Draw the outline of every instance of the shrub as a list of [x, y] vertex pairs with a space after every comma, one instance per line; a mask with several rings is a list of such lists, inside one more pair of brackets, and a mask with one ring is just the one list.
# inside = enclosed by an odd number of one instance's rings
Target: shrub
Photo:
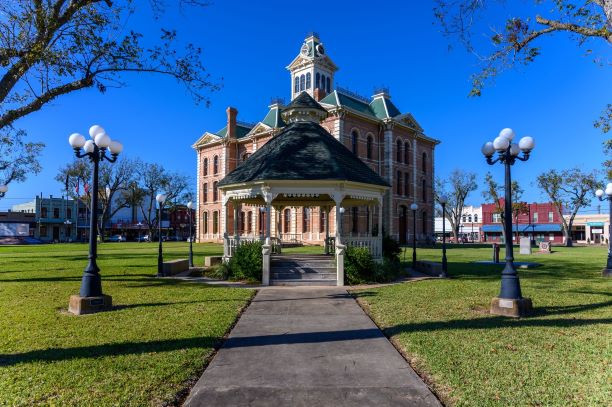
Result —
[[221, 262], [221, 263], [213, 267], [211, 271], [208, 274], [208, 276], [215, 279], [226, 280], [228, 279], [231, 274], [231, 270], [228, 263], [224, 262]]
[[401, 272], [401, 265], [399, 259], [393, 260], [384, 257], [382, 263], [375, 265], [374, 274], [374, 281], [381, 283], [390, 282], [396, 280], [400, 276]]
[[229, 277], [233, 279], [244, 280], [256, 280], [261, 281], [262, 277], [262, 263], [263, 259], [262, 250], [262, 243], [258, 241], [246, 242], [237, 247], [232, 257], [228, 263], [229, 273]]
[[372, 256], [367, 248], [354, 247], [348, 246], [345, 252], [344, 262], [345, 278], [346, 283], [353, 285], [362, 283], [372, 281], [373, 273], [375, 266]]
[[392, 261], [399, 261], [399, 257], [401, 252], [401, 248], [397, 240], [387, 235], [383, 237], [382, 245], [383, 257]]

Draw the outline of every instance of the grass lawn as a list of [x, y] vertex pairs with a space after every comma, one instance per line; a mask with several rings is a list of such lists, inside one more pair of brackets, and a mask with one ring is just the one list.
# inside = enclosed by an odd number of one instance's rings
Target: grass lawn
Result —
[[[66, 313], [69, 295], [79, 292], [82, 270], [86, 266], [87, 246], [83, 244], [63, 244], [40, 246], [0, 247], [0, 405], [91, 405], [102, 406], [159, 405], [173, 400], [203, 368], [215, 346], [232, 325], [241, 309], [253, 294], [253, 290], [209, 287], [200, 284], [156, 279], [157, 245], [152, 243], [106, 243], [99, 246], [99, 258], [104, 292], [112, 296], [117, 309], [113, 311], [77, 317]], [[164, 242], [165, 259], [187, 258], [188, 243]], [[203, 264], [203, 255], [222, 254], [221, 245], [194, 244], [195, 264]]]
[[[554, 248], [554, 253], [549, 255], [517, 256], [517, 260], [529, 260], [543, 263], [543, 267], [520, 271], [523, 296], [532, 298], [536, 314], [530, 318], [514, 319], [488, 315], [489, 300], [499, 293], [501, 266], [476, 265], [471, 261], [491, 259], [491, 248], [453, 248], [448, 250], [449, 268], [452, 279], [430, 280], [358, 291], [354, 294], [389, 338], [403, 350], [414, 366], [446, 404], [460, 406], [609, 406], [612, 399], [612, 279], [601, 278], [601, 270], [605, 264], [606, 249], [600, 247]], [[441, 261], [441, 249], [418, 249], [419, 259]], [[407, 249], [407, 259], [411, 259], [411, 249]]]

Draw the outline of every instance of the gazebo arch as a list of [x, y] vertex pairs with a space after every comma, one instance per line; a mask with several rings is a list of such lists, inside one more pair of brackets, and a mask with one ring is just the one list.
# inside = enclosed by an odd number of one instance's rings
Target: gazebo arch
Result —
[[[383, 196], [390, 186], [384, 180], [323, 128], [318, 124], [328, 113], [311, 97], [304, 91], [282, 111], [283, 118], [288, 124], [283, 131], [265, 144], [246, 160], [244, 164], [229, 173], [218, 185], [222, 195], [222, 217], [224, 224], [224, 259], [229, 259], [242, 240], [238, 233], [237, 221], [242, 205], [249, 205], [264, 209], [266, 223], [263, 250], [263, 273], [262, 284], [269, 285], [270, 259], [273, 245], [272, 222], [272, 207], [278, 215], [287, 207], [318, 207], [325, 211], [326, 232], [325, 253], [333, 252], [336, 257], [336, 285], [344, 285], [344, 252], [347, 245], [364, 247], [368, 248], [376, 260], [382, 259], [382, 208]], [[368, 206], [368, 234], [355, 236], [341, 232], [342, 209], [355, 206]], [[228, 206], [231, 202], [234, 209], [234, 236], [228, 235]], [[377, 236], [372, 236], [375, 208], [378, 214]], [[334, 208], [334, 237], [330, 236], [329, 221]], [[274, 224], [278, 234], [280, 216]]]

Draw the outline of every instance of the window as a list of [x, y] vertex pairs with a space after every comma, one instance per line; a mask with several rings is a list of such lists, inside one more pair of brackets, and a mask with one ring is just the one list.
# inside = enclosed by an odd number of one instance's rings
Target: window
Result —
[[321, 75], [321, 90], [325, 90], [325, 75]]
[[70, 219], [71, 217], [72, 219], [72, 212], [71, 208], [67, 208], [66, 211], [66, 218]]
[[266, 211], [261, 211], [260, 209], [259, 214], [259, 234], [262, 235], [264, 234], [265, 230], [265, 224], [266, 220], [265, 219]]
[[426, 181], [424, 178], [422, 181], [422, 200], [423, 202], [427, 202], [427, 196]]
[[368, 205], [366, 208], [366, 233], [370, 233], [371, 232], [370, 227], [371, 229], [370, 220], [370, 216], [371, 218], [370, 212], [370, 208]]
[[219, 197], [218, 196], [218, 181], [214, 181], [216, 182], [213, 182], [213, 201], [216, 202], [217, 202]]
[[46, 207], [42, 207], [41, 210], [41, 217], [43, 218], [47, 218], [48, 214], [47, 208]]
[[294, 79], [294, 93], [298, 93], [300, 89], [299, 88], [299, 78], [297, 75]]
[[40, 237], [47, 237], [48, 234], [47, 227], [46, 225], [41, 225], [40, 228]]
[[358, 207], [352, 207], [351, 210], [352, 229], [352, 233], [358, 233], [358, 222], [359, 214]]
[[306, 89], [310, 89], [311, 87], [311, 74], [309, 71], [306, 75]]
[[422, 169], [423, 173], [426, 173], [427, 171], [427, 154], [424, 152], [423, 151], [422, 158]]
[[368, 135], [367, 138], [366, 148], [367, 152], [366, 151], [367, 157], [368, 159], [372, 159], [372, 154], [373, 140], [372, 136]]
[[553, 212], [548, 212], [548, 222], [551, 223], [553, 222]]
[[305, 76], [303, 73], [300, 77], [300, 91], [303, 91], [305, 88]]
[[324, 233], [325, 231], [325, 227], [327, 214], [325, 209], [321, 208], [320, 207], [319, 216], [319, 231], [320, 233]]
[[321, 77], [320, 73], [317, 72], [315, 76], [315, 88], [320, 88], [318, 89], [322, 88], [320, 86], [320, 75]]
[[219, 159], [217, 155], [215, 155], [213, 159], [213, 174], [218, 174], [219, 164]]
[[554, 233], [550, 233], [549, 236], [549, 241], [554, 241], [555, 237]]
[[208, 175], [208, 159], [206, 156], [203, 161], [203, 175], [206, 176]]
[[538, 214], [539, 213], [535, 212], [533, 214], [533, 223], [537, 223], [538, 221]]
[[422, 232], [424, 235], [428, 235], [428, 226], [427, 211], [424, 211], [422, 215]]
[[204, 203], [208, 202], [208, 185], [209, 184], [205, 183], [203, 185], [203, 201]]
[[218, 234], [219, 231], [218, 226], [218, 211], [214, 211], [213, 214], [213, 234]]
[[501, 223], [501, 214], [499, 213], [493, 213], [492, 216], [492, 222], [495, 223]]
[[468, 215], [468, 222], [470, 222], [471, 224], [472, 220], [472, 215], [470, 215], [472, 214]]
[[310, 208], [304, 206], [303, 211], [303, 217], [302, 222], [303, 220], [302, 231], [305, 232], [310, 232]]
[[253, 230], [252, 219], [252, 211], [248, 211], [250, 212], [247, 212], [247, 218], [246, 222], [247, 226], [247, 233], [251, 233]]
[[397, 171], [396, 182], [396, 193], [397, 195], [401, 195], [402, 177], [402, 173], [399, 171]]
[[208, 232], [208, 212], [203, 212], [203, 230], [206, 235]]
[[462, 218], [462, 223], [466, 223], [466, 215], [463, 215]]
[[404, 163], [408, 165], [410, 162], [410, 146], [409, 142], [406, 142], [404, 145]]
[[290, 233], [291, 229], [291, 210], [290, 208], [286, 208], [284, 211], [284, 217], [283, 230], [285, 234]]
[[330, 85], [330, 77], [328, 77], [330, 76], [326, 77], [326, 92], [329, 93], [330, 93], [331, 86]]
[[397, 162], [401, 162], [402, 160], [402, 144], [400, 140], [397, 140], [396, 145], [396, 160]]
[[358, 135], [357, 131], [354, 130], [351, 135], [351, 139], [352, 151], [355, 155], [358, 155]]
[[409, 173], [405, 173], [404, 176], [404, 195], [406, 196], [410, 196], [410, 184]]
[[239, 231], [240, 233], [244, 233], [245, 229], [245, 216], [246, 216], [244, 211], [241, 211], [239, 214]]
[[60, 216], [60, 209], [58, 208], [53, 208], [53, 218], [58, 219]]
[[478, 214], [474, 214], [474, 222], [477, 223], [478, 221]]

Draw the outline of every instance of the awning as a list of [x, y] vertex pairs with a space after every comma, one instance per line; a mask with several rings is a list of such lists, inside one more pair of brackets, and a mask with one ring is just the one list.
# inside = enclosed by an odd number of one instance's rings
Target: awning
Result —
[[[530, 225], [526, 224], [519, 224], [517, 229], [517, 225], [513, 224], [512, 229], [513, 233], [518, 231], [520, 233], [555, 232], [561, 232], [562, 228], [560, 224], [534, 224]], [[482, 226], [482, 231], [485, 232], [502, 233], [502, 224], [490, 224]]]
[[604, 227], [604, 222], [587, 222], [587, 225], [591, 227]]

